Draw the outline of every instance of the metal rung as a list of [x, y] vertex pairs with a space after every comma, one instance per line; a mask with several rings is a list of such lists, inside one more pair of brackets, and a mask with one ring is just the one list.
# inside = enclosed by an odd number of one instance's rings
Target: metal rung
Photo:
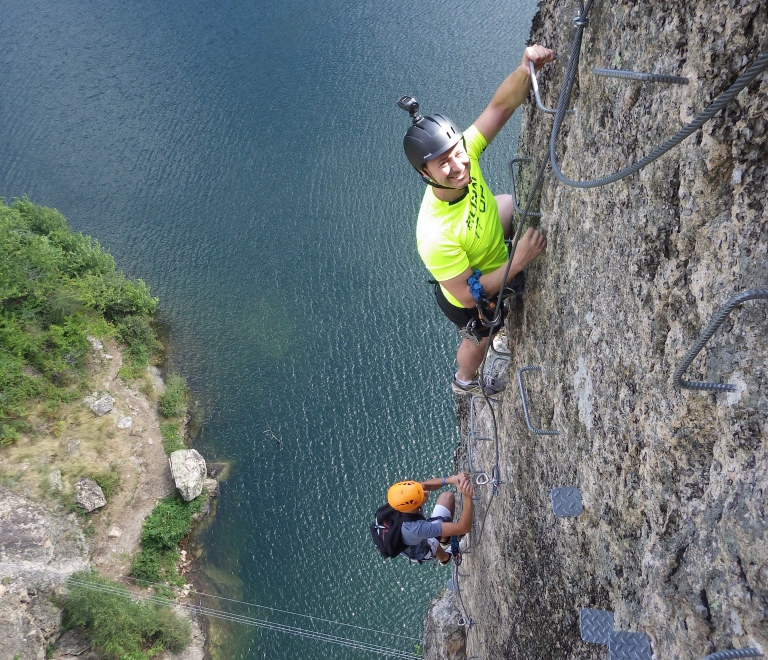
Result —
[[530, 420], [528, 405], [523, 385], [522, 374], [526, 371], [541, 371], [541, 367], [537, 366], [527, 366], [522, 368], [518, 372], [518, 382], [523, 405], [523, 409], [526, 423], [529, 430], [536, 435], [548, 435], [546, 436], [560, 435], [560, 431], [544, 430], [534, 428]]

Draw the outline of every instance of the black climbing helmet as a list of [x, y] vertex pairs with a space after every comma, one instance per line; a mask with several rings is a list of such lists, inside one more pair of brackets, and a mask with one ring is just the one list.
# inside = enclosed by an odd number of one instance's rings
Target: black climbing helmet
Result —
[[438, 157], [456, 145], [462, 138], [462, 133], [455, 123], [445, 116], [439, 114], [424, 117], [418, 113], [419, 107], [415, 98], [408, 96], [403, 96], [397, 102], [399, 107], [409, 112], [413, 121], [404, 138], [403, 143], [406, 156], [413, 167], [420, 173], [425, 163]]

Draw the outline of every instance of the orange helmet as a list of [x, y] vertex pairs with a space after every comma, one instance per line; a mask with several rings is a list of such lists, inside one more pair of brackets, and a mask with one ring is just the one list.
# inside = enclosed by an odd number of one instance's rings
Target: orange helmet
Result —
[[412, 512], [421, 507], [427, 497], [420, 483], [408, 480], [396, 483], [389, 488], [387, 498], [389, 504], [396, 510], [407, 513]]

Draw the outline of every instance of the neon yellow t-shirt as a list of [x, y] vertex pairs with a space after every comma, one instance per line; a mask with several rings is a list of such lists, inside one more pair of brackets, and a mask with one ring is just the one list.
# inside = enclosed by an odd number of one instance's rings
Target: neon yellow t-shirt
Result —
[[[464, 132], [465, 145], [470, 162], [470, 182], [467, 195], [455, 202], [443, 202], [436, 197], [431, 186], [427, 187], [419, 213], [416, 231], [418, 251], [425, 265], [436, 280], [443, 281], [458, 276], [468, 268], [478, 269], [484, 274], [497, 268], [507, 261], [507, 253], [502, 228], [498, 214], [498, 206], [483, 177], [478, 160], [488, 143], [474, 124]], [[441, 287], [447, 300], [457, 307], [464, 307], [445, 288]]]

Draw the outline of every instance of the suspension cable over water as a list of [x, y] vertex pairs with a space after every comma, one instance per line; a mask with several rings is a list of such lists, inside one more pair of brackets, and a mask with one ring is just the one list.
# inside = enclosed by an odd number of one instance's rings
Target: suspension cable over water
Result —
[[76, 578], [71, 576], [66, 583], [71, 587], [80, 588], [169, 607], [178, 607], [191, 613], [274, 631], [290, 634], [312, 640], [329, 643], [366, 652], [404, 660], [414, 660], [420, 657], [414, 653], [397, 649], [387, 648], [377, 644], [373, 644], [288, 625], [200, 606], [180, 603], [156, 596], [133, 594], [122, 587], [101, 584]]
[[[187, 594], [224, 601], [235, 604], [262, 609], [277, 613], [308, 619], [313, 622], [328, 623], [337, 626], [341, 626], [382, 635], [400, 638], [416, 642], [421, 642], [422, 638], [370, 628], [323, 618], [317, 616], [304, 614], [245, 601], [238, 600], [194, 590], [190, 590]], [[118, 574], [99, 572], [101, 576], [109, 577], [116, 580], [124, 580], [149, 587], [157, 587], [167, 589], [169, 585]]]

